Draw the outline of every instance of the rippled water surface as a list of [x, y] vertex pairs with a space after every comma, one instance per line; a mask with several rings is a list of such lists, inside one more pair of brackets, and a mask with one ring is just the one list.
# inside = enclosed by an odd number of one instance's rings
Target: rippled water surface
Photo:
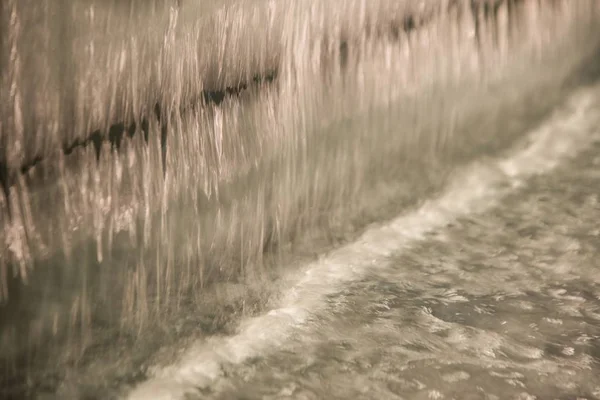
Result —
[[198, 396], [225, 399], [259, 398], [430, 399], [553, 399], [600, 398], [600, 227], [600, 142], [596, 142], [579, 158], [550, 174], [535, 178], [488, 212], [460, 219], [397, 255], [388, 268], [375, 270], [363, 279], [328, 297], [326, 312], [318, 313], [284, 346], [272, 355], [253, 358], [241, 366], [225, 367], [223, 380]]

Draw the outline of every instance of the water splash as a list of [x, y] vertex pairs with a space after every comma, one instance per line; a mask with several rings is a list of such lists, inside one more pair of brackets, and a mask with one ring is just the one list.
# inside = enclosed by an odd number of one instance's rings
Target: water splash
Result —
[[68, 343], [68, 357], [79, 359], [86, 349], [98, 342], [98, 326], [134, 335], [144, 327], [169, 319], [190, 299], [200, 304], [214, 282], [250, 282], [268, 278], [275, 254], [294, 253], [287, 244], [335, 242], [337, 233], [356, 232], [370, 221], [391, 215], [442, 184], [448, 170], [479, 154], [502, 148], [563, 97], [569, 77], [597, 46], [599, 4], [594, 1], [420, 1], [352, 0], [300, 2], [288, 1], [201, 2], [183, 1], [123, 2], [6, 0], [0, 5], [2, 89], [0, 96], [0, 176], [3, 190], [0, 196], [0, 276], [2, 304], [1, 354], [10, 360], [24, 353], [29, 361], [46, 350], [47, 343]]

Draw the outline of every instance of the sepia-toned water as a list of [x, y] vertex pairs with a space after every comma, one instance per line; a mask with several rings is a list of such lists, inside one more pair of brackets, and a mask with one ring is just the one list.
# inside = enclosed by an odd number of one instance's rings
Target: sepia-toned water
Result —
[[386, 224], [369, 229], [360, 239], [327, 255], [295, 276], [268, 313], [244, 322], [236, 335], [199, 342], [187, 349], [176, 364], [153, 370], [153, 378], [133, 391], [129, 398], [310, 399], [338, 398], [383, 399], [539, 399], [600, 398], [600, 273], [598, 259], [600, 232], [595, 222], [600, 212], [600, 152], [600, 86], [596, 86], [579, 95], [531, 134], [529, 145], [501, 159], [479, 161], [461, 171], [447, 189], [421, 207]]
[[600, 4], [594, 0], [408, 0], [82, 1], [6, 0], [0, 4], [0, 395], [9, 398], [310, 398], [529, 398], [597, 398], [597, 297], [595, 265], [595, 186], [600, 66]]

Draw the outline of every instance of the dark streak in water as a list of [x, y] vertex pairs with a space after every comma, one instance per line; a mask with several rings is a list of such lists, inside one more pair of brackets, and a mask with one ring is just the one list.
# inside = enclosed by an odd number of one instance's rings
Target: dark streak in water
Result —
[[[126, 133], [130, 138], [134, 136], [137, 126], [135, 122], [129, 123], [121, 121], [113, 124], [107, 129], [108, 135], [104, 136], [101, 130], [95, 130], [84, 140], [77, 139], [73, 142], [64, 144], [62, 148], [63, 154], [69, 155], [77, 149], [93, 145], [95, 150], [97, 161], [100, 157], [102, 144], [109, 141], [112, 150], [119, 150], [122, 139]], [[273, 83], [277, 79], [278, 71], [274, 70], [261, 75], [256, 75], [251, 82], [243, 82], [236, 86], [227, 87], [221, 90], [204, 90], [199, 97], [204, 105], [212, 104], [218, 106], [227, 98], [238, 96], [250, 87]], [[17, 180], [17, 173], [26, 174], [33, 168], [40, 164], [45, 158], [40, 154], [20, 165], [18, 171], [11, 171], [4, 154], [0, 153], [0, 185], [7, 199], [11, 188]], [[404, 16], [401, 26], [397, 23], [391, 23], [388, 29], [383, 32], [390, 32], [386, 35], [399, 40], [401, 30], [407, 35], [430, 21], [412, 15]], [[154, 107], [154, 115], [161, 125], [161, 145], [163, 168], [165, 168], [166, 152], [166, 144], [168, 128], [161, 112], [161, 105], [157, 102]], [[344, 40], [340, 43], [341, 62], [342, 67], [346, 64], [349, 45], [348, 41]], [[143, 117], [140, 121], [141, 129], [144, 135], [144, 140], [148, 144], [148, 117]]]

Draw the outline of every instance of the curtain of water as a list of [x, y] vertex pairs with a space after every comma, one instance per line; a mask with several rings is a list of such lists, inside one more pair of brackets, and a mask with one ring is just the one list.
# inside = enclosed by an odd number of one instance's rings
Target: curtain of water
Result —
[[0, 239], [1, 355], [8, 359], [25, 354], [30, 357], [49, 343], [68, 343], [69, 357], [78, 357], [98, 339], [97, 328], [136, 335], [142, 328], [167, 319], [190, 302], [201, 305], [214, 282], [249, 283], [269, 277], [274, 254], [293, 253], [290, 243], [321, 248], [403, 208], [437, 187], [451, 168], [480, 153], [502, 148], [539, 114], [549, 110], [568, 88], [564, 81], [598, 45], [598, 1], [369, 0], [275, 1], [264, 0], [205, 2], [156, 0], [102, 1], [5, 0], [0, 6], [0, 146]]

